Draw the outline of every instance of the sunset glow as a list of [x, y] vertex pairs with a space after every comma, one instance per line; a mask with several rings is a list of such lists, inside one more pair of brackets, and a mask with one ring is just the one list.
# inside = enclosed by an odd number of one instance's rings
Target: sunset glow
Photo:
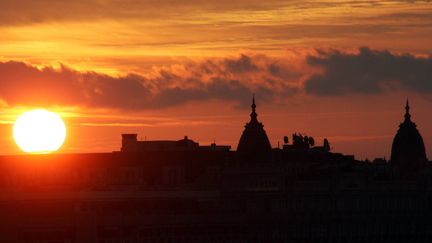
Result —
[[65, 125], [60, 117], [56, 113], [41, 109], [33, 110], [24, 113], [18, 117], [14, 124], [13, 131], [13, 135], [16, 143], [25, 153], [49, 153], [58, 150], [64, 142], [66, 135], [66, 130]]
[[254, 242], [432, 242], [432, 89], [432, 0], [0, 0], [0, 242]]
[[[123, 132], [137, 132], [150, 139], [170, 139], [187, 135], [205, 143], [216, 141], [236, 146], [246, 118], [252, 93], [256, 94], [258, 108], [274, 148], [285, 136], [296, 132], [329, 138], [336, 150], [363, 158], [388, 157], [392, 139], [401, 119], [401, 108], [408, 97], [412, 103], [413, 115], [425, 139], [426, 149], [432, 155], [432, 129], [427, 129], [427, 124], [432, 124], [432, 116], [427, 114], [431, 104], [432, 86], [430, 81], [432, 66], [432, 3], [428, 1], [297, 1], [263, 0], [213, 1], [186, 0], [182, 1], [87, 0], [67, 1], [48, 0], [44, 1], [16, 0], [0, 2], [2, 13], [0, 17], [0, 132], [9, 131], [17, 110], [35, 107], [55, 108], [56, 112], [73, 112], [67, 118], [71, 134], [62, 151], [69, 152], [97, 152], [112, 151], [119, 147], [119, 134]], [[5, 154], [19, 153], [11, 137], [0, 140]]]

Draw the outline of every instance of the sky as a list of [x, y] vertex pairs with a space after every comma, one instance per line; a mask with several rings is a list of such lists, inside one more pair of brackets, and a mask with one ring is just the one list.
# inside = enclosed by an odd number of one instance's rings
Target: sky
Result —
[[12, 124], [20, 113], [33, 108], [44, 108], [57, 112], [65, 120], [68, 133], [66, 141], [59, 152], [69, 153], [84, 152], [111, 152], [120, 148], [121, 133], [138, 133], [140, 138], [149, 140], [180, 139], [186, 135], [204, 145], [214, 142], [231, 145], [235, 149], [245, 124], [249, 119], [251, 96], [256, 95], [258, 118], [263, 123], [273, 147], [283, 142], [283, 136], [296, 132], [314, 137], [319, 145], [325, 137], [329, 139], [333, 151], [354, 155], [360, 159], [380, 157], [389, 158], [392, 140], [403, 118], [405, 101], [409, 97], [412, 117], [424, 139], [429, 158], [432, 159], [432, 46], [432, 1], [325, 1], [221, 0], [217, 1], [187, 0], [180, 1], [168, 0], [78, 0], [74, 1], [56, 0], [0, 0], [0, 137], [1, 154], [21, 153], [13, 141]]

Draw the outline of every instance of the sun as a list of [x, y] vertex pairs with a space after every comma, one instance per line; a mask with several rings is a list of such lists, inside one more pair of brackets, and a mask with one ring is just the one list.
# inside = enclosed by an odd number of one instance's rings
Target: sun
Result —
[[21, 150], [28, 153], [48, 153], [56, 151], [63, 145], [66, 137], [66, 128], [64, 123], [60, 116], [53, 112], [43, 109], [37, 109], [35, 110], [27, 111], [18, 117], [13, 126], [13, 132], [14, 140]]

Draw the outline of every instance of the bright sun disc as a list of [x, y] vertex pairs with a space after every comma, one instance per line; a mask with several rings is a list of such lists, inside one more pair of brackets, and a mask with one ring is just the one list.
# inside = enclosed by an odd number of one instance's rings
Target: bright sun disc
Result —
[[63, 120], [55, 113], [42, 109], [35, 110], [32, 110], [24, 113], [18, 117], [14, 124], [13, 131], [13, 135], [16, 143], [24, 152], [31, 153], [49, 153], [58, 150], [64, 142], [66, 135], [66, 129]]

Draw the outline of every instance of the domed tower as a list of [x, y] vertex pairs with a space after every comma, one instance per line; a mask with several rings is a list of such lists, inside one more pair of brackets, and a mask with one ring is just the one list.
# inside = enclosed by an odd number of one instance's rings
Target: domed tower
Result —
[[245, 126], [245, 128], [241, 136], [237, 149], [238, 158], [243, 162], [261, 162], [268, 161], [271, 157], [271, 146], [265, 130], [263, 129], [264, 125], [257, 120], [256, 106], [254, 96], [251, 104], [252, 111], [250, 115], [251, 119]]
[[407, 99], [405, 110], [406, 110], [405, 117], [404, 121], [399, 125], [399, 128], [394, 138], [392, 146], [391, 157], [391, 163], [400, 167], [403, 174], [415, 172], [426, 164], [427, 160], [426, 156], [424, 143], [422, 137], [416, 127], [416, 124], [411, 121], [411, 116], [409, 112], [410, 106]]

